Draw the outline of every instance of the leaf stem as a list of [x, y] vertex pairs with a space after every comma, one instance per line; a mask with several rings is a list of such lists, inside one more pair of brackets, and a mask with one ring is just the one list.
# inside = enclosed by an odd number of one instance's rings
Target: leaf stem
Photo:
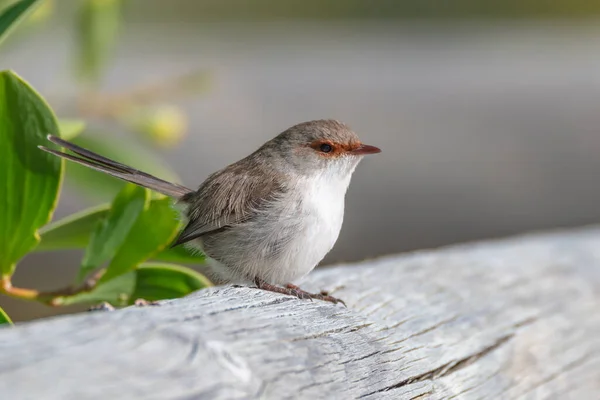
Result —
[[0, 280], [0, 291], [5, 294], [14, 297], [29, 300], [38, 300], [40, 293], [39, 291], [32, 289], [28, 289], [16, 287], [13, 286], [11, 281], [9, 276], [9, 278], [4, 278]]
[[104, 270], [100, 270], [81, 285], [77, 286], [69, 286], [57, 290], [44, 292], [33, 289], [17, 287], [13, 286], [10, 276], [0, 279], [0, 293], [13, 297], [25, 300], [37, 301], [52, 306], [59, 306], [64, 302], [64, 298], [76, 295], [85, 292], [89, 292], [95, 288], [100, 278], [104, 272]]

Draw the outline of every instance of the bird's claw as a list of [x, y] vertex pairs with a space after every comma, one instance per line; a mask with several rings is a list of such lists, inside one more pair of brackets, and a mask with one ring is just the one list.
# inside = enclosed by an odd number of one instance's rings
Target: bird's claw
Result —
[[160, 306], [160, 303], [157, 301], [149, 301], [142, 298], [141, 298], [134, 300], [134, 305], [137, 307], [157, 306]]
[[260, 289], [277, 293], [289, 295], [296, 297], [300, 299], [310, 299], [311, 301], [315, 299], [333, 303], [334, 304], [340, 303], [346, 306], [345, 302], [330, 295], [326, 292], [322, 292], [317, 294], [310, 293], [303, 290], [299, 287], [293, 284], [289, 283], [284, 286], [286, 287], [281, 287], [264, 282], [260, 279], [256, 278], [255, 283], [258, 289]]
[[311, 300], [316, 299], [333, 303], [334, 304], [340, 303], [346, 306], [345, 301], [341, 300], [329, 295], [327, 291], [322, 290], [320, 293], [316, 294], [311, 293], [303, 290], [297, 286], [292, 284], [287, 283], [286, 287], [293, 293], [289, 293], [301, 299], [309, 299]]
[[105, 301], [99, 304], [89, 307], [87, 311], [114, 311], [115, 309], [116, 308], [109, 303]]

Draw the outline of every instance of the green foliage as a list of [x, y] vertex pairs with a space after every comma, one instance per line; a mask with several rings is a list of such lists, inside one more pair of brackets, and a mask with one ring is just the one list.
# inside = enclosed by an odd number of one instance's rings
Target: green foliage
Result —
[[42, 227], [39, 231], [41, 241], [34, 251], [47, 251], [73, 249], [85, 248], [89, 242], [92, 233], [101, 220], [105, 218], [110, 209], [110, 204], [104, 204], [102, 205], [93, 207], [71, 215], [65, 218]]
[[[110, 206], [104, 205], [89, 209], [47, 226], [42, 232], [42, 244], [47, 240], [46, 249], [56, 249], [62, 246], [73, 246], [80, 247], [84, 244], [80, 237], [89, 238], [85, 254], [78, 277], [79, 281], [101, 267], [110, 259], [108, 267], [101, 271], [101, 277], [93, 288], [74, 295], [66, 295], [52, 300], [53, 304], [60, 305], [106, 301], [118, 305], [130, 304], [138, 298], [149, 300], [156, 300], [183, 296], [193, 291], [210, 285], [209, 281], [198, 273], [186, 267], [170, 264], [152, 264], [144, 262], [159, 254], [172, 242], [180, 226], [177, 216], [169, 198], [163, 197], [151, 200], [148, 190], [128, 184], [116, 197]], [[204, 261], [202, 257], [187, 254], [187, 260]], [[173, 252], [172, 258], [179, 257], [173, 248], [164, 253]]]
[[86, 304], [100, 303], [105, 301], [111, 304], [124, 306], [128, 304], [131, 297], [135, 289], [136, 283], [136, 277], [135, 273], [130, 273], [114, 279], [96, 287], [89, 291], [85, 291], [71, 296], [67, 296], [57, 299], [57, 305]]
[[[39, 145], [59, 150], [45, 138], [49, 134], [54, 134], [97, 152], [169, 180], [178, 181], [177, 177], [157, 160], [155, 155], [120, 137], [119, 141], [99, 140], [82, 134], [86, 128], [86, 121], [78, 119], [57, 119], [45, 100], [17, 75], [4, 70], [0, 75], [0, 205], [0, 292], [14, 297], [56, 305], [107, 301], [116, 305], [131, 305], [136, 299], [157, 300], [183, 296], [211, 284], [205, 277], [191, 269], [170, 263], [202, 263], [205, 256], [182, 247], [169, 248], [181, 225], [175, 209], [167, 197], [71, 163], [67, 169], [62, 159], [39, 149]], [[121, 0], [82, 0], [79, 24], [79, 64], [81, 75], [88, 83], [97, 81], [102, 68], [116, 43], [121, 11]], [[12, 278], [18, 261], [30, 251], [56, 251], [65, 249], [85, 249], [75, 285], [46, 293], [31, 289], [13, 287]], [[78, 191], [89, 191], [93, 200], [104, 199], [112, 202], [90, 208], [49, 224], [58, 199], [61, 182], [65, 169], [68, 179]], [[173, 145], [177, 143], [185, 127], [185, 118], [177, 109], [166, 107], [169, 112], [154, 120], [153, 142]], [[0, 41], [41, 2], [36, 0], [16, 1], [0, 13]], [[147, 96], [138, 94], [120, 102], [119, 106], [103, 110], [99, 113], [122, 123], [125, 119], [122, 109], [135, 109], [135, 100], [140, 97], [147, 101]], [[12, 323], [0, 307], [0, 324]], [[168, 263], [147, 263], [149, 259]]]
[[[89, 240], [79, 276], [80, 280], [110, 259], [108, 267], [104, 270], [98, 284], [91, 289], [72, 295], [60, 296], [52, 301], [56, 305], [65, 305], [77, 303], [89, 303], [105, 301], [117, 305], [127, 305], [142, 297], [148, 300], [156, 300], [183, 296], [193, 291], [210, 285], [209, 281], [200, 274], [186, 267], [170, 264], [158, 264], [144, 263], [162, 250], [172, 242], [180, 225], [170, 199], [164, 197], [150, 201], [148, 190], [128, 184], [117, 196], [110, 206], [104, 205], [84, 211], [47, 226], [42, 232], [42, 244], [48, 238], [46, 249], [56, 249], [62, 246], [80, 246], [84, 244], [78, 236], [87, 236]], [[197, 256], [193, 261], [204, 260]]]
[[[63, 219], [51, 223], [43, 227], [39, 230], [41, 241], [34, 251], [38, 252], [43, 251], [48, 251], [81, 249], [85, 248], [89, 242], [91, 234], [100, 220], [106, 217], [110, 208], [110, 204], [102, 204], [104, 205], [95, 206], [69, 216]], [[159, 252], [151, 258], [155, 260], [173, 263], [202, 264], [205, 259], [203, 254], [193, 251], [183, 246], [179, 246], [174, 248], [167, 247]], [[159, 199], [155, 199], [150, 202], [161, 201], [166, 201]]]
[[136, 283], [134, 292], [130, 299], [136, 300], [140, 298], [151, 301], [181, 297], [197, 290], [212, 286], [209, 280], [202, 275], [191, 269], [177, 265], [157, 263], [146, 263], [140, 265], [136, 271]]
[[36, 246], [39, 240], [37, 230], [49, 221], [55, 207], [62, 176], [63, 162], [56, 157], [38, 150], [38, 145], [47, 145], [46, 135], [50, 132], [58, 132], [58, 126], [53, 112], [42, 98], [24, 81], [12, 72], [4, 71], [0, 73], [0, 189], [0, 222], [0, 272], [3, 277], [12, 275], [16, 262]]
[[77, 37], [79, 41], [78, 45], [79, 53], [78, 61], [79, 67], [79, 72], [82, 78], [88, 81], [95, 81], [99, 78], [101, 70], [114, 49], [121, 20], [121, 0], [83, 0], [79, 16], [79, 33]]
[[149, 202], [149, 192], [143, 188], [128, 183], [117, 196], [113, 202], [107, 216], [98, 223], [92, 234], [83, 259], [78, 277], [79, 283], [88, 275], [114, 256], [123, 244], [133, 226], [140, 215]]
[[[40, 150], [37, 146], [50, 146], [45, 134], [62, 131], [73, 137], [80, 133], [86, 125], [82, 122], [65, 120], [59, 125], [51, 110], [40, 96], [14, 73], [3, 71], [0, 76], [0, 178], [7, 195], [0, 198], [0, 213], [2, 217], [0, 227], [0, 266], [4, 283], [9, 282], [17, 261], [38, 245], [36, 251], [86, 247], [77, 281], [81, 282], [93, 272], [100, 270], [100, 280], [80, 290], [66, 290], [64, 295], [39, 295], [39, 299], [55, 305], [99, 301], [107, 301], [117, 304], [128, 304], [144, 294], [150, 300], [181, 296], [209, 284], [206, 278], [190, 269], [170, 264], [143, 264], [150, 258], [190, 262], [204, 261], [202, 255], [194, 255], [184, 249], [166, 249], [177, 233], [180, 224], [170, 199], [160, 196], [153, 198], [148, 190], [131, 184], [125, 185], [110, 204], [97, 206], [43, 227], [50, 219], [57, 201], [64, 162], [59, 158]], [[28, 291], [27, 299], [36, 299], [33, 291]], [[10, 294], [10, 285], [0, 288]]]
[[197, 272], [189, 268], [177, 265], [158, 263], [146, 263], [138, 265], [136, 269], [100, 285], [92, 291], [62, 298], [59, 304], [64, 305], [86, 303], [97, 303], [105, 301], [118, 306], [132, 305], [138, 299], [143, 299], [151, 301], [169, 299], [181, 297], [200, 289], [212, 286], [209, 280]]
[[12, 324], [12, 322], [8, 315], [6, 313], [1, 307], [0, 309], [0, 325], [7, 324]]
[[0, 13], [0, 45], [15, 26], [21, 21], [39, 4], [40, 0], [21, 0], [9, 6]]
[[174, 263], [197, 264], [203, 264], [205, 261], [205, 256], [199, 251], [190, 249], [184, 246], [178, 246], [173, 248], [167, 248], [156, 255], [153, 259], [160, 261]]
[[101, 279], [100, 284], [128, 272], [134, 268], [140, 263], [150, 258], [171, 243], [178, 231], [179, 223], [177, 216], [171, 205], [171, 200], [168, 198], [163, 198], [148, 203], [144, 210], [142, 211], [121, 246], [117, 251]]

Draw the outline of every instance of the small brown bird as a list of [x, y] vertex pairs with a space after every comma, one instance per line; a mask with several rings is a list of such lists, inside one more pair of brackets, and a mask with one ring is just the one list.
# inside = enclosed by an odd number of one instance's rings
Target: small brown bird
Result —
[[217, 283], [249, 284], [253, 282], [258, 288], [304, 298], [319, 299], [336, 303], [341, 301], [325, 293], [314, 294], [306, 292], [291, 283], [309, 273], [329, 252], [338, 238], [343, 219], [345, 194], [353, 172], [364, 155], [379, 153], [379, 148], [361, 143], [356, 134], [346, 124], [333, 120], [316, 120], [295, 125], [264, 144], [249, 156], [211, 175], [195, 190], [163, 180], [104, 157], [54, 136], [47, 137], [50, 141], [71, 151], [77, 155], [68, 154], [40, 146], [45, 151], [172, 197], [183, 207], [187, 224], [173, 245], [185, 244], [201, 250], [206, 256]]

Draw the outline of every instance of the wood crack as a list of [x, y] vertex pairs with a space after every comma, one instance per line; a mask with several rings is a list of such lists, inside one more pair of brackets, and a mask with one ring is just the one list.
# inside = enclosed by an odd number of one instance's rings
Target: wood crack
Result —
[[358, 358], [351, 359], [344, 361], [340, 363], [342, 365], [354, 362], [357, 362], [373, 356], [381, 353], [379, 352], [381, 351], [376, 351], [371, 353], [370, 353]]
[[295, 342], [305, 340], [313, 339], [326, 336], [330, 334], [339, 333], [352, 333], [372, 325], [372, 323], [367, 323], [355, 326], [351, 327], [352, 326], [346, 326], [334, 329], [328, 330], [311, 335], [304, 336], [292, 338], [286, 341]]
[[484, 348], [478, 352], [458, 360], [449, 362], [435, 369], [403, 380], [395, 384], [376, 391], [361, 395], [357, 398], [364, 398], [371, 395], [392, 390], [397, 389], [410, 384], [427, 380], [431, 380], [450, 375], [451, 374], [472, 364], [483, 357], [497, 349], [509, 341], [515, 335], [511, 333], [511, 334], [501, 337], [492, 344]]
[[[423, 335], [436, 329], [443, 325], [453, 322], [458, 319], [458, 316], [453, 316], [437, 323], [420, 331], [414, 333], [402, 339], [389, 343], [389, 345], [395, 345], [406, 341], [413, 338]], [[393, 352], [399, 349], [393, 349], [386, 352]]]

